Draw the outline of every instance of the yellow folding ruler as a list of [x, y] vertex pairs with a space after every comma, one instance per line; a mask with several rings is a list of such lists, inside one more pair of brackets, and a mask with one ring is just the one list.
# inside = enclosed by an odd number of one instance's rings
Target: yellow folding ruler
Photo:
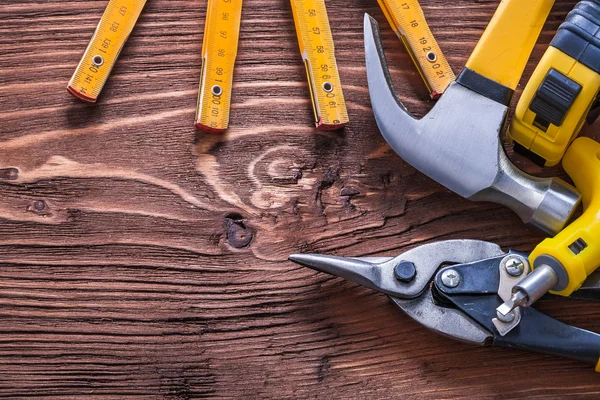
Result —
[[418, 69], [429, 91], [432, 98], [438, 98], [455, 78], [454, 74], [449, 64], [444, 56], [427, 23], [423, 12], [417, 0], [377, 0], [392, 28], [397, 35], [401, 39]]
[[218, 133], [226, 130], [228, 126], [234, 67], [237, 51], [242, 8], [242, 0], [208, 0], [202, 50], [202, 64], [196, 116], [196, 126], [205, 131]]
[[290, 0], [301, 54], [305, 65], [317, 128], [331, 130], [343, 127], [348, 121], [348, 116], [334, 53], [334, 45], [324, 0]]
[[80, 99], [89, 102], [96, 102], [99, 95], [111, 71], [122, 48], [132, 31], [147, 0], [110, 0], [104, 12], [93, 36], [78, 66], [67, 87], [69, 92]]

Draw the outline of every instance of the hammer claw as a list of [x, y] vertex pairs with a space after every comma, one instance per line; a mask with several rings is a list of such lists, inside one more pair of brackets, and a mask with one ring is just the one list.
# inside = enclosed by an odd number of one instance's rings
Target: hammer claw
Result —
[[365, 54], [369, 87], [370, 93], [377, 95], [371, 95], [371, 103], [378, 126], [382, 127], [384, 126], [389, 129], [382, 129], [382, 132], [393, 132], [394, 135], [401, 135], [405, 132], [409, 132], [413, 130], [411, 127], [419, 121], [407, 110], [398, 97], [394, 89], [383, 49], [378, 26], [376, 20], [366, 13], [364, 19], [364, 34]]

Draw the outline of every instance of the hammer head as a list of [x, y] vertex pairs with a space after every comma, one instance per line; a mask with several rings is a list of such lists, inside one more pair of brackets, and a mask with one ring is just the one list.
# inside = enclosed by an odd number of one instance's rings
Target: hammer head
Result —
[[579, 201], [579, 193], [570, 185], [559, 179], [540, 179], [526, 174], [514, 166], [507, 158], [500, 140], [500, 133], [503, 128], [509, 108], [455, 82], [451, 83], [431, 111], [421, 119], [417, 119], [407, 111], [394, 91], [381, 43], [377, 23], [372, 17], [365, 15], [364, 26], [366, 65], [371, 102], [377, 124], [383, 136], [397, 154], [418, 170], [465, 198], [499, 203], [507, 206], [517, 213], [522, 220], [539, 228], [550, 235], [554, 235], [562, 229], [571, 216]]

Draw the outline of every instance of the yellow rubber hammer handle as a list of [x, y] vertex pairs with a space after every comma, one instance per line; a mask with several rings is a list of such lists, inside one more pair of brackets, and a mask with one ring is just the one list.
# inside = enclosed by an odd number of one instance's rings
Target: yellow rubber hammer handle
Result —
[[516, 87], [544, 24], [553, 5], [555, 0], [502, 0], [495, 13], [466, 64], [467, 68], [514, 91]]
[[565, 154], [562, 164], [564, 169], [569, 175], [582, 195], [583, 211], [582, 215], [553, 238], [546, 239], [536, 247], [529, 257], [535, 266], [535, 259], [544, 254], [550, 255], [559, 261], [565, 269], [568, 275], [568, 286], [563, 290], [553, 293], [564, 296], [568, 296], [578, 289], [587, 277], [590, 274], [600, 266], [600, 143], [586, 137], [580, 137], [574, 141]]

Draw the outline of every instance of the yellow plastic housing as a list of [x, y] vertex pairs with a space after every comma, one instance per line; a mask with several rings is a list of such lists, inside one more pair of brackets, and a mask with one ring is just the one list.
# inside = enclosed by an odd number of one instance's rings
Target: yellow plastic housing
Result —
[[[580, 287], [584, 281], [600, 264], [600, 143], [586, 137], [580, 137], [575, 140], [565, 154], [563, 161], [563, 167], [572, 179], [582, 195], [583, 211], [582, 215], [553, 238], [548, 238], [538, 245], [530, 255], [531, 264], [535, 266], [535, 259], [541, 255], [546, 254], [554, 257], [563, 265], [568, 274], [569, 279], [568, 286], [562, 291], [552, 293], [564, 296], [568, 296]], [[569, 248], [579, 240], [584, 240], [586, 247], [577, 254]]]
[[514, 90], [518, 83], [543, 26], [554, 3], [554, 0], [502, 0], [495, 13], [466, 64], [467, 68], [500, 84]]
[[[549, 47], [526, 86], [517, 105], [516, 111], [507, 134], [509, 141], [514, 141], [544, 159], [546, 166], [553, 166], [559, 163], [569, 145], [579, 133], [587, 115], [600, 89], [600, 75], [561, 51], [553, 47]], [[561, 126], [549, 125], [546, 131], [534, 125], [536, 114], [528, 109], [539, 87], [546, 76], [552, 68], [581, 85], [582, 89], [566, 115]]]

